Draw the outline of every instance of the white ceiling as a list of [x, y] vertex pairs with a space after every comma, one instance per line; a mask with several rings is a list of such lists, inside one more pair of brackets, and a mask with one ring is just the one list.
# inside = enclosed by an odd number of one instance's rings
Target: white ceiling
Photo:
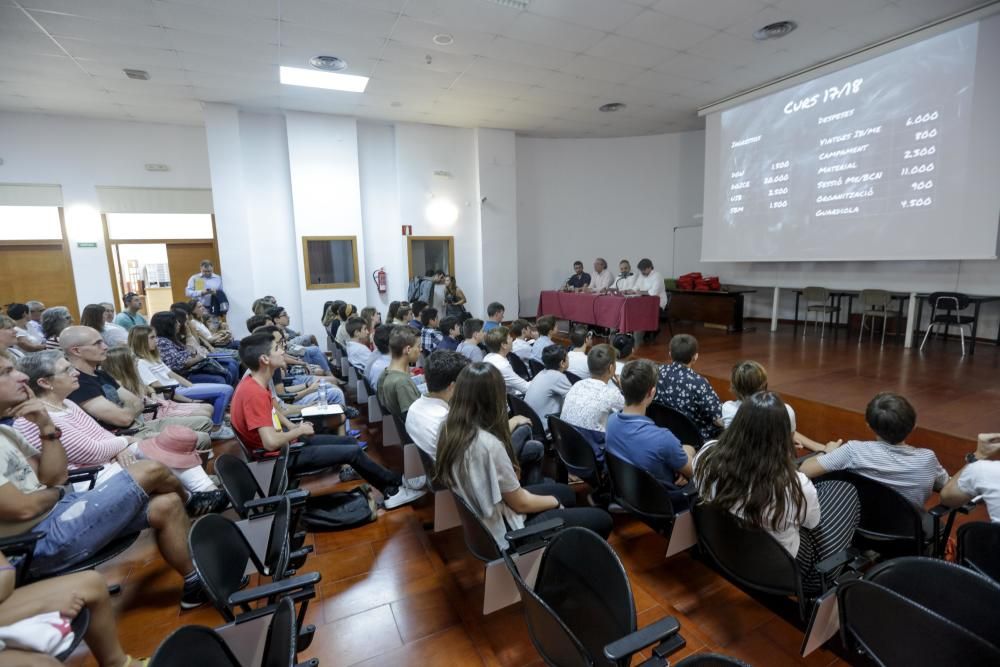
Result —
[[[0, 0], [0, 109], [201, 125], [203, 101], [226, 102], [248, 109], [290, 109], [459, 126], [504, 128], [535, 136], [629, 136], [679, 131], [703, 127], [694, 110], [698, 107], [979, 4], [982, 0], [531, 0], [526, 12], [485, 0]], [[366, 93], [356, 94], [280, 86], [277, 65], [308, 67], [308, 58], [318, 54], [338, 55], [349, 62], [348, 72], [372, 77]], [[799, 29], [779, 41], [755, 42], [750, 35], [759, 27], [784, 18], [798, 22]], [[612, 101], [626, 102], [626, 110], [612, 114], [598, 113], [597, 106]], [[126, 79], [122, 68], [147, 69], [150, 81]], [[436, 33], [452, 34], [455, 44], [442, 48], [431, 41]]]

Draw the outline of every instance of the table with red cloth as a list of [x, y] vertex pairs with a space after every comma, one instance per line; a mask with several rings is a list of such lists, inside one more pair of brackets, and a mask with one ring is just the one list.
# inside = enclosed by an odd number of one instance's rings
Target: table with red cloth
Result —
[[550, 315], [575, 322], [590, 324], [623, 332], [644, 331], [656, 331], [659, 326], [659, 297], [644, 295], [627, 296], [611, 294], [578, 293], [555, 291], [542, 291], [540, 295], [537, 316]]

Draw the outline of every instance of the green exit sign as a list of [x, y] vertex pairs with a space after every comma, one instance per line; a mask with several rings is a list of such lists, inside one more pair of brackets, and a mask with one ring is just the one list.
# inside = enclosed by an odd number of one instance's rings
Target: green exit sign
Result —
[[97, 243], [95, 242], [78, 242], [76, 247], [83, 248], [95, 248], [97, 247]]

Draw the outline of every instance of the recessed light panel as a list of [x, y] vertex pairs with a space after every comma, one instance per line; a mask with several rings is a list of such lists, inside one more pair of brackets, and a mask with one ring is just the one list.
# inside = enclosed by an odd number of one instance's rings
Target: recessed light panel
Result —
[[280, 80], [282, 84], [326, 89], [347, 92], [364, 92], [370, 78], [362, 76], [320, 71], [294, 67], [280, 66]]

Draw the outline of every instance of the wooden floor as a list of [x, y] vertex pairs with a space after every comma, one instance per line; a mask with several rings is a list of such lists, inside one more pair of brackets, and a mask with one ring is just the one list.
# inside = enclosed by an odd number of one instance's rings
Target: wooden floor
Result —
[[[459, 529], [433, 535], [422, 528], [433, 514], [426, 500], [380, 515], [375, 523], [350, 531], [309, 536], [316, 550], [302, 570], [322, 572], [321, 596], [310, 607], [309, 621], [318, 626], [316, 640], [300, 658], [318, 657], [325, 667], [356, 665], [466, 666], [481, 665], [512, 667], [542, 664], [529, 639], [519, 605], [482, 617], [482, 565], [467, 553]], [[711, 377], [721, 396], [727, 396], [729, 366], [738, 359], [755, 358], [769, 368], [772, 388], [783, 393], [797, 409], [801, 430], [814, 438], [864, 437], [865, 429], [861, 413], [869, 397], [878, 390], [902, 391], [918, 406], [921, 428], [912, 442], [939, 448], [944, 465], [954, 472], [977, 430], [1000, 428], [1000, 387], [997, 382], [998, 349], [981, 344], [974, 358], [960, 359], [956, 345], [933, 346], [921, 354], [895, 346], [857, 345], [856, 340], [791, 337], [790, 331], [729, 336], [697, 328], [702, 353], [696, 368]], [[797, 656], [803, 633], [791, 601], [749, 597], [688, 552], [664, 561], [665, 542], [639, 522], [617, 514], [611, 542], [625, 565], [633, 587], [640, 627], [669, 614], [679, 618], [688, 647], [676, 657], [698, 652], [718, 651], [760, 666], [861, 664], [834, 641], [804, 660]], [[220, 625], [221, 618], [211, 607], [181, 613], [178, 604], [182, 580], [165, 566], [146, 536], [103, 570], [110, 582], [123, 583], [123, 594], [116, 599], [123, 645], [133, 656], [148, 656], [171, 630], [183, 624]], [[376, 431], [368, 435], [372, 456], [398, 469], [401, 464], [398, 448], [381, 451]], [[659, 343], [642, 349], [640, 355], [665, 361], [665, 335]], [[316, 494], [341, 486], [330, 477], [308, 485]], [[93, 659], [81, 650], [69, 663], [73, 665], [94, 665]]]

